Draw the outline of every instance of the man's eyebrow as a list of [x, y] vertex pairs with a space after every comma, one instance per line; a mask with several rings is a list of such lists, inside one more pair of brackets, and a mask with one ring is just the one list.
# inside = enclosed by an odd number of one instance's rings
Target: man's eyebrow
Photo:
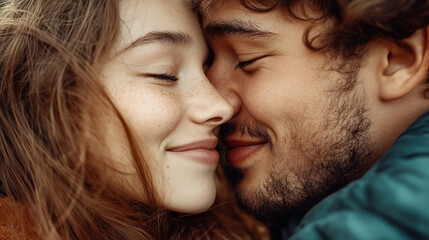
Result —
[[262, 30], [250, 23], [237, 20], [233, 20], [231, 21], [215, 23], [211, 23], [206, 25], [205, 30], [208, 36], [215, 38], [222, 38], [234, 36], [238, 36], [245, 37], [253, 39], [257, 39], [266, 40], [274, 38], [277, 34], [267, 31]]
[[159, 44], [183, 45], [190, 45], [192, 41], [191, 42], [192, 38], [187, 34], [182, 32], [160, 31], [153, 31], [151, 32], [150, 32], [144, 36], [140, 37], [124, 48], [121, 52], [126, 51], [133, 48], [150, 44], [158, 43]]

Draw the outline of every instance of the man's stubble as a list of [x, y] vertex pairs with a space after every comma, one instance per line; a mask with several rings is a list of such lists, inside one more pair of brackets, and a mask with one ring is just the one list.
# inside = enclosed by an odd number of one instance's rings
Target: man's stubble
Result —
[[[374, 157], [369, 135], [370, 121], [367, 116], [366, 99], [364, 93], [357, 91], [355, 85], [352, 89], [344, 90], [344, 88], [327, 92], [329, 100], [329, 106], [325, 113], [325, 117], [318, 127], [307, 121], [295, 121], [292, 126], [288, 126], [291, 134], [276, 146], [271, 145], [271, 150], [273, 154], [272, 166], [266, 178], [256, 186], [245, 190], [240, 187], [242, 173], [230, 166], [225, 166], [225, 171], [237, 189], [236, 198], [239, 205], [244, 211], [266, 223], [275, 223], [288, 218], [293, 215], [299, 215], [304, 213], [328, 195], [338, 190], [363, 174], [372, 164]], [[245, 124], [235, 123], [236, 126], [228, 126], [229, 129], [241, 129], [242, 133], [261, 133], [261, 137], [267, 138], [263, 127], [256, 123], [245, 122]], [[347, 74], [348, 80], [356, 80], [357, 74]]]

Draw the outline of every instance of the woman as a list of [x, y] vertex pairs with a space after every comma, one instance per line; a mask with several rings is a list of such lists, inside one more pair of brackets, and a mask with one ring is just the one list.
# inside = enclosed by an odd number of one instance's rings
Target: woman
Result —
[[242, 218], [227, 207], [220, 207], [202, 214], [194, 214], [207, 211], [214, 201], [216, 191], [214, 173], [219, 157], [214, 149], [217, 143], [216, 128], [231, 117], [232, 109], [204, 77], [204, 63], [208, 58], [208, 50], [196, 18], [185, 1], [134, 0], [118, 1], [84, 0], [52, 1], [3, 1], [0, 11], [0, 139], [1, 143], [0, 172], [1, 211], [0, 238], [9, 239], [234, 239], [258, 238], [250, 225], [241, 224]]

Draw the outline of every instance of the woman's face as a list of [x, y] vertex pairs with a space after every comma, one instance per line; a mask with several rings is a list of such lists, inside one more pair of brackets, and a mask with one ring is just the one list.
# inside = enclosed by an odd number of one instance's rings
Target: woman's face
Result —
[[[214, 149], [217, 143], [216, 128], [232, 116], [232, 108], [208, 81], [204, 73], [204, 63], [207, 57], [208, 50], [196, 16], [192, 12], [185, 1], [179, 0], [129, 0], [120, 2], [120, 12], [122, 21], [119, 41], [112, 52], [111, 59], [102, 67], [102, 79], [114, 103], [136, 136], [148, 165], [156, 189], [167, 209], [192, 213], [204, 211], [213, 204], [216, 192], [214, 178], [214, 172], [220, 156]], [[113, 154], [114, 166], [121, 171], [122, 175], [115, 175], [115, 181], [125, 193], [138, 200], [144, 200], [145, 196], [139, 191], [138, 178], [128, 150], [129, 146], [120, 125], [115, 123], [105, 128], [109, 151]]]

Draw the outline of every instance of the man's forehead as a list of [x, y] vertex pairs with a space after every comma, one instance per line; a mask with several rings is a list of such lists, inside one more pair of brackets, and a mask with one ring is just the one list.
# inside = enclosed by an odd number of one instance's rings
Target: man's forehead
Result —
[[248, 38], [254, 40], [259, 40], [263, 41], [266, 40], [270, 40], [276, 37], [277, 35], [276, 33], [266, 30], [260, 26], [256, 23], [248, 20], [247, 21], [234, 18], [229, 19], [221, 19], [214, 21], [205, 23], [204, 29], [207, 35], [213, 38], [238, 37], [243, 37]]
[[[276, 4], [272, 5], [269, 1], [262, 3], [260, 9], [255, 5], [248, 3], [243, 3], [247, 1], [239, 0], [208, 0], [209, 4], [200, 6], [199, 10], [198, 10], [202, 18], [202, 24], [205, 26], [214, 23], [219, 23], [220, 21], [233, 20], [246, 21], [254, 25], [260, 25], [257, 27], [264, 27], [265, 23], [275, 21], [278, 23], [295, 23], [304, 19], [313, 20], [321, 18], [323, 14], [314, 8], [310, 7], [310, 5], [305, 3], [300, 5], [299, 1], [290, 8], [285, 9]], [[200, 2], [205, 2], [204, 0]]]
[[214, 38], [221, 38], [233, 36], [245, 37], [254, 40], [269, 40], [276, 37], [277, 34], [270, 30], [272, 27], [272, 21], [278, 21], [277, 17], [275, 17], [276, 13], [274, 11], [263, 13], [253, 11], [242, 5], [240, 1], [233, 1], [222, 2], [217, 1], [216, 5], [210, 7], [207, 14], [203, 16], [203, 27], [208, 36]]
[[218, 24], [228, 22], [234, 22], [236, 23], [241, 22], [240, 25], [244, 25], [251, 26], [248, 28], [267, 29], [274, 23], [273, 22], [279, 23], [288, 22], [293, 19], [289, 16], [281, 11], [281, 9], [276, 7], [271, 9], [268, 11], [258, 11], [245, 6], [240, 0], [233, 0], [229, 1], [215, 1], [215, 3], [206, 9], [200, 10], [200, 13], [202, 17], [202, 24], [204, 28], [208, 25]]
[[203, 24], [210, 23], [214, 21], [218, 21], [221, 19], [226, 20], [232, 18], [237, 18], [244, 17], [244, 13], [252, 15], [253, 12], [246, 8], [241, 4], [239, 0], [232, 0], [228, 1], [213, 1], [213, 3], [199, 10], [203, 20]]

